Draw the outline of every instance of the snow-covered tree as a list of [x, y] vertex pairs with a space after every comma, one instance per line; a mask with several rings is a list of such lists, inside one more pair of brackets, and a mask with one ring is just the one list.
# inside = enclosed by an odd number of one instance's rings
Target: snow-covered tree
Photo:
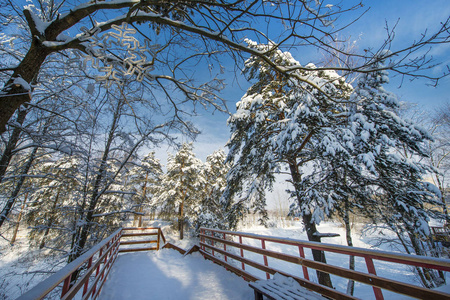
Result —
[[155, 152], [149, 152], [139, 163], [128, 172], [129, 180], [128, 184], [132, 186], [132, 189], [136, 192], [132, 199], [134, 206], [134, 211], [140, 215], [135, 214], [134, 217], [135, 226], [142, 227], [142, 217], [144, 213], [144, 209], [149, 207], [152, 198], [159, 189], [161, 183], [161, 179], [163, 174], [162, 167], [158, 159], [155, 158]]
[[192, 143], [184, 143], [175, 155], [169, 154], [167, 166], [167, 171], [162, 178], [161, 187], [161, 191], [159, 195], [155, 200], [153, 204], [159, 208], [163, 214], [170, 215], [176, 215], [178, 220], [178, 226], [181, 240], [184, 236], [184, 226], [186, 221], [191, 222], [201, 212], [201, 204], [204, 191], [203, 188], [206, 182], [203, 170], [203, 163], [197, 158], [193, 152], [193, 147]]
[[[38, 76], [43, 65], [58, 53], [63, 53], [77, 62], [77, 67], [91, 67], [100, 72], [99, 78], [109, 83], [132, 77], [146, 84], [153, 80], [167, 91], [171, 91], [170, 86], [173, 81], [177, 89], [190, 100], [223, 108], [216, 92], [222, 81], [214, 79], [206, 84], [193, 84], [190, 80], [194, 73], [189, 67], [203, 61], [220, 69], [221, 65], [217, 63], [221, 55], [229, 52], [235, 61], [247, 53], [265, 60], [273, 68], [286, 75], [291, 71], [275, 64], [270, 60], [271, 53], [256, 51], [239, 43], [245, 36], [252, 36], [264, 42], [273, 41], [272, 51], [284, 45], [301, 45], [306, 48], [326, 50], [332, 53], [336, 46], [328, 40], [337, 32], [355, 20], [350, 20], [345, 24], [338, 24], [337, 17], [361, 8], [361, 4], [327, 5], [317, 1], [240, 1], [232, 2], [191, 0], [170, 2], [128, 0], [80, 1], [33, 0], [24, 7], [21, 1], [3, 1], [0, 17], [2, 21], [1, 49], [0, 54], [7, 59], [1, 61], [3, 87], [1, 93], [9, 101], [0, 101], [0, 132], [4, 132], [6, 124], [20, 106], [30, 101], [29, 95], [33, 85], [40, 83]], [[430, 76], [417, 67], [428, 63], [427, 59], [413, 57], [415, 51], [428, 44], [447, 43], [448, 39], [449, 20], [444, 21], [437, 32], [421, 36], [411, 45], [393, 53], [390, 59], [399, 58], [389, 64], [389, 68], [406, 75], [421, 76], [436, 80], [440, 77]], [[365, 64], [352, 67], [342, 67], [348, 71], [365, 71], [375, 60], [367, 59]], [[370, 50], [354, 56], [376, 58]], [[270, 28], [281, 26], [286, 30], [273, 32]], [[383, 47], [390, 47], [392, 32]], [[17, 39], [21, 36], [26, 37], [25, 44]], [[248, 24], [265, 24], [260, 28]], [[118, 51], [127, 55], [117, 55]], [[169, 102], [174, 97], [168, 95]]]
[[[229, 160], [234, 162], [229, 175], [228, 188], [225, 194], [225, 199], [231, 199], [239, 194], [254, 206], [260, 209], [265, 206], [265, 190], [272, 187], [276, 174], [283, 173], [286, 168], [293, 186], [292, 196], [295, 200], [293, 211], [302, 218], [309, 240], [320, 242], [321, 236], [315, 225], [332, 211], [335, 201], [332, 196], [321, 192], [315, 185], [320, 169], [319, 162], [314, 160], [320, 155], [331, 155], [340, 151], [340, 146], [336, 142], [333, 128], [339, 125], [344, 117], [345, 107], [338, 103], [346, 102], [352, 89], [345, 80], [333, 71], [297, 71], [296, 78], [286, 76], [269, 68], [266, 62], [256, 57], [247, 60], [245, 70], [250, 79], [257, 79], [256, 83], [250, 88], [237, 105], [237, 112], [228, 120], [232, 134], [228, 145], [230, 149]], [[271, 51], [273, 62], [286, 68], [300, 65], [289, 52]], [[248, 41], [249, 45], [260, 51], [271, 50], [271, 45], [261, 45]], [[325, 273], [319, 273], [320, 282], [331, 286], [331, 281]], [[325, 262], [324, 253], [314, 250], [314, 260]], [[315, 66], [309, 63], [308, 68], [314, 70]], [[313, 87], [305, 82], [315, 82]], [[312, 175], [306, 172], [312, 168]]]
[[450, 185], [449, 181], [450, 169], [450, 103], [447, 102], [444, 106], [438, 109], [431, 121], [430, 131], [433, 137], [434, 141], [429, 143], [429, 150], [430, 154], [429, 158], [430, 164], [436, 169], [432, 173], [433, 182], [439, 189], [441, 193], [441, 198], [440, 198], [442, 209], [446, 218], [447, 225], [450, 223], [450, 216], [446, 202], [447, 202], [450, 196]]
[[27, 222], [31, 227], [30, 237], [41, 249], [49, 243], [51, 248], [61, 249], [66, 248], [71, 236], [71, 229], [75, 218], [75, 204], [78, 197], [80, 197], [80, 172], [79, 168], [80, 162], [76, 157], [65, 156], [56, 160], [48, 159], [37, 164], [32, 172], [41, 175], [31, 180], [37, 189], [29, 195], [29, 209], [26, 218]]
[[224, 229], [229, 229], [230, 218], [234, 217], [230, 212], [225, 210], [220, 200], [223, 193], [226, 187], [226, 176], [230, 168], [229, 164], [225, 163], [226, 155], [223, 150], [218, 150], [207, 156], [203, 171], [204, 173], [205, 184], [203, 188], [203, 197], [200, 206], [200, 210], [197, 214], [194, 223], [196, 230], [203, 226], [204, 227]]
[[[428, 224], [430, 217], [443, 218], [427, 208], [439, 205], [438, 198], [440, 194], [439, 190], [432, 184], [424, 181], [425, 176], [433, 170], [423, 161], [428, 155], [426, 143], [432, 139], [429, 133], [421, 127], [398, 116], [395, 112], [399, 107], [396, 97], [385, 90], [383, 86], [389, 81], [387, 71], [375, 71], [362, 76], [359, 80], [351, 99], [354, 104], [348, 118], [349, 128], [354, 135], [354, 139], [350, 148], [354, 151], [354, 160], [364, 168], [360, 171], [365, 177], [366, 187], [370, 187], [372, 197], [367, 196], [359, 199], [359, 203], [396, 234], [401, 244], [407, 253], [414, 253], [418, 255], [432, 255], [433, 244], [430, 238], [430, 230]], [[428, 270], [416, 268], [423, 284], [428, 287], [442, 284], [440, 277]]]

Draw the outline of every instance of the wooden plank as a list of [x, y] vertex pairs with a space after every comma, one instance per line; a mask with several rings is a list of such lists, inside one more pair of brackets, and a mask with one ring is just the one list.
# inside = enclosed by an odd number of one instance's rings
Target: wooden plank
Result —
[[[420, 296], [421, 299], [449, 299], [450, 295], [440, 292], [409, 284], [380, 277], [357, 271], [355, 271], [306, 259], [302, 259], [300, 264], [310, 268], [356, 281], [369, 285], [392, 291], [397, 293], [415, 297]], [[280, 273], [285, 276], [293, 277], [292, 275], [263, 265], [251, 260], [243, 258], [230, 252], [226, 252], [221, 249], [201, 242], [200, 245], [208, 248], [222, 254], [249, 265], [262, 271], [273, 274]], [[281, 257], [277, 259], [283, 260]]]
[[421, 287], [373, 275], [327, 264], [304, 259], [303, 265], [314, 269], [356, 281], [369, 285], [392, 291], [401, 294], [423, 299], [450, 299], [450, 294], [445, 293]]
[[[306, 248], [314, 249], [362, 257], [368, 256], [374, 259], [387, 261], [430, 268], [446, 271], [450, 271], [450, 260], [446, 259], [395, 253], [385, 251], [368, 249], [323, 243], [298, 240], [286, 238], [276, 238], [278, 237], [260, 235], [241, 232], [237, 232], [222, 230], [211, 229], [202, 227], [204, 231], [223, 233], [234, 236], [238, 236], [255, 239], [265, 239], [267, 241], [291, 245], [302, 246]], [[200, 235], [210, 239], [212, 237], [208, 235], [204, 234]]]
[[199, 252], [200, 248], [196, 245], [193, 246], [187, 251], [186, 252], [184, 255], [185, 256], [189, 255], [195, 252]]
[[104, 246], [109, 242], [116, 236], [120, 235], [122, 229], [118, 229], [112, 234], [107, 238], [92, 248], [72, 262], [67, 265], [57, 272], [45, 280], [41, 282], [34, 287], [30, 290], [23, 294], [17, 299], [23, 300], [34, 299], [42, 299], [51, 291], [63, 281], [68, 275], [72, 273], [85, 263]]
[[247, 280], [252, 281], [262, 280], [261, 279], [247, 272], [237, 268], [218, 258], [213, 256], [206, 252], [200, 249], [200, 252], [205, 258], [210, 260], [222, 266], [226, 267], [227, 270], [231, 271], [239, 276], [243, 277]]
[[129, 227], [125, 228], [121, 228], [126, 231], [131, 230], [156, 230], [160, 228], [158, 227]]
[[[108, 275], [112, 268], [113, 264], [114, 264], [117, 257], [117, 255], [115, 255], [114, 259], [111, 265], [108, 269], [105, 275], [104, 279], [100, 284], [100, 285], [95, 293], [92, 297], [91, 299], [97, 299], [106, 280]], [[88, 300], [89, 297], [85, 297], [87, 298], [83, 298], [83, 300]]]
[[251, 246], [234, 242], [225, 240], [225, 241], [218, 238], [209, 236], [205, 236], [206, 239], [214, 240], [215, 241], [232, 246], [237, 248], [242, 249], [263, 255], [266, 255], [273, 258], [279, 259], [293, 263], [301, 265], [302, 258], [295, 256], [284, 254], [282, 253], [269, 250], [265, 250]]
[[181, 254], [184, 255], [186, 252], [187, 251], [175, 245], [170, 243], [166, 243], [162, 248], [165, 249], [173, 249], [177, 251]]
[[[274, 268], [268, 267], [264, 265], [248, 259], [239, 256], [229, 252], [227, 252], [227, 255], [232, 258], [245, 263], [264, 272], [268, 272], [272, 274], [279, 273], [284, 276], [291, 277], [295, 279], [300, 285], [308, 289], [319, 293], [325, 296], [331, 297], [333, 299], [351, 299], [355, 300], [359, 298], [350, 296], [344, 293], [339, 292], [335, 290], [312, 282], [308, 280], [304, 279]], [[214, 250], [222, 254], [224, 254], [222, 249], [202, 243], [204, 246], [209, 248], [214, 247]], [[228, 268], [229, 264], [227, 263], [225, 267]], [[205, 251], [201, 251], [202, 253]]]
[[120, 245], [138, 244], [153, 243], [157, 243], [157, 241], [155, 240], [141, 240], [143, 241], [137, 240], [133, 240], [135, 241], [126, 241], [120, 242]]
[[154, 233], [132, 233], [122, 234], [122, 237], [128, 237], [145, 236], [154, 236], [159, 234], [156, 232]]
[[[81, 288], [89, 279], [91, 275], [104, 260], [109, 254], [114, 254], [113, 249], [116, 245], [116, 243], [112, 243], [105, 251], [97, 260], [83, 275], [80, 279], [76, 281], [74, 285], [67, 291], [61, 299], [72, 299]], [[111, 255], [109, 258], [102, 268], [102, 270], [106, 267], [107, 263], [112, 259], [114, 259]]]
[[[102, 279], [101, 278], [100, 274], [106, 270], [107, 266], [107, 264], [104, 265], [101, 270], [96, 276], [92, 282], [91, 281], [91, 286], [87, 292], [88, 293], [84, 294], [82, 299], [85, 300], [89, 298], [91, 294], [95, 293], [94, 297], [91, 298], [95, 300], [96, 294], [97, 296], [100, 291], [101, 287], [106, 280], [108, 274], [118, 255], [114, 255], [112, 262], [105, 275], [102, 280], [101, 285], [97, 287], [98, 282]], [[61, 300], [66, 300], [62, 298]]]
[[152, 248], [137, 248], [121, 249], [120, 248], [119, 253], [130, 252], [144, 251], [159, 250], [155, 247], [150, 247]]

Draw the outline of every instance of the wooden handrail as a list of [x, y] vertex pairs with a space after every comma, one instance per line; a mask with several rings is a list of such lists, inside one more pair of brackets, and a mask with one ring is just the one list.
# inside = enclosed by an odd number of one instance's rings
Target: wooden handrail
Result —
[[[45, 280], [40, 283], [17, 299], [23, 300], [34, 299], [42, 299], [50, 292], [75, 272], [91, 258], [100, 251], [110, 242], [114, 239], [117, 240], [114, 242], [118, 243], [122, 229], [118, 229], [112, 234], [107, 238], [70, 263], [54, 274]], [[78, 287], [81, 288], [82, 284]]]
[[370, 256], [374, 259], [398, 263], [405, 262], [405, 264], [410, 263], [413, 265], [423, 267], [434, 266], [436, 269], [444, 271], [450, 271], [450, 260], [447, 260], [438, 258], [412, 255], [376, 250], [354, 247], [315, 242], [306, 241], [287, 238], [283, 238], [253, 234], [249, 233], [229, 231], [215, 229], [201, 228], [207, 230], [219, 233], [262, 240], [284, 244], [300, 246], [307, 248], [326, 251], [343, 254], [362, 257]]
[[[95, 300], [99, 294], [108, 274], [112, 267], [117, 257], [119, 252], [129, 252], [155, 250], [160, 250], [160, 238], [162, 238], [165, 245], [165, 239], [161, 229], [158, 227], [147, 227], [143, 228], [122, 228], [118, 229], [108, 237], [99, 243], [69, 264], [19, 297], [17, 300], [42, 299], [59, 285], [64, 282], [62, 292], [61, 299], [71, 299], [83, 288], [82, 295], [82, 299], [87, 299], [90, 297]], [[132, 236], [148, 236], [157, 235], [157, 240], [133, 241], [121, 242], [121, 237]], [[119, 249], [119, 245], [136, 244], [151, 244], [157, 242], [157, 247], [138, 248], [126, 249]], [[123, 233], [132, 230], [140, 231], [151, 230], [157, 230], [156, 233], [125, 234]], [[75, 280], [72, 279], [72, 274], [76, 274], [84, 265], [86, 270], [81, 277]], [[91, 283], [91, 276], [95, 276]]]
[[[427, 289], [422, 287], [388, 279], [376, 275], [375, 269], [372, 260], [379, 260], [445, 271], [450, 271], [450, 260], [393, 253], [382, 251], [305, 241], [283, 238], [205, 228], [200, 228], [200, 239], [201, 253], [207, 258], [214, 257], [214, 253], [219, 253], [225, 257], [230, 257], [241, 263], [242, 267], [240, 273], [245, 278], [251, 280], [255, 276], [250, 277], [244, 274], [246, 264], [269, 274], [281, 273], [292, 277], [303, 286], [334, 299], [345, 299], [347, 295], [341, 293], [337, 294], [332, 291], [323, 290], [324, 287], [310, 281], [307, 270], [309, 268], [373, 286], [376, 299], [383, 299], [381, 288], [409, 296], [433, 299], [450, 299], [450, 294]], [[304, 258], [303, 248], [315, 249], [354, 256], [364, 257], [368, 266], [369, 274], [340, 267], [329, 265]], [[266, 258], [262, 264], [243, 257], [243, 250], [274, 258], [303, 266], [303, 279], [269, 267]], [[265, 249], [266, 242], [299, 246], [299, 256], [288, 255], [280, 252]], [[262, 241], [261, 248], [241, 243], [243, 237]], [[240, 250], [240, 256], [226, 250], [231, 247]], [[217, 261], [216, 257], [214, 261], [230, 269], [230, 264], [225, 261]], [[225, 236], [235, 236], [239, 238], [239, 242], [227, 240]], [[213, 245], [218, 243], [224, 245], [223, 250]]]

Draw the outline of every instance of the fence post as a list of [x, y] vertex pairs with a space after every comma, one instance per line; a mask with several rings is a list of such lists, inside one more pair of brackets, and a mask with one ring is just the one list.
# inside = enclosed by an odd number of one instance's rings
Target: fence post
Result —
[[[223, 233], [223, 238], [224, 242], [226, 239], [226, 235], [227, 234]], [[224, 251], [226, 251], [226, 245], [227, 244], [223, 243]], [[227, 255], [225, 255], [224, 258], [227, 263]]]
[[[268, 267], [268, 260], [266, 255], [263, 255], [263, 258], [265, 266]], [[263, 250], [266, 250], [265, 241], [264, 239], [261, 239], [262, 247]], [[266, 278], [269, 279], [270, 279], [270, 275], [267, 271], [266, 273]]]
[[[242, 258], [244, 258], [244, 253], [242, 248], [240, 248], [240, 253]], [[239, 235], [239, 243], [242, 244], [242, 237], [243, 236]], [[245, 266], [244, 262], [240, 262], [242, 263], [242, 270], [245, 270]]]
[[[306, 280], [310, 280], [308, 271], [307, 267], [303, 266], [302, 267], [304, 277]], [[299, 253], [301, 258], [304, 259], [305, 259], [305, 257], [304, 248], [302, 246], [298, 246], [299, 248]]]
[[[375, 275], [377, 275], [373, 261], [371, 257], [365, 256], [366, 265], [369, 273]], [[384, 300], [384, 298], [381, 289], [377, 287], [373, 286], [373, 289], [376, 300]]]
[[72, 279], [72, 273], [68, 275], [64, 281], [63, 287], [62, 289], [61, 298], [67, 293], [70, 287], [71, 277]]
[[158, 228], [157, 243], [157, 250], [161, 249], [160, 248], [160, 240], [161, 230], [162, 229]]
[[[86, 293], [88, 289], [89, 280], [88, 279], [84, 285], [84, 287], [82, 295], [84, 296]], [[89, 270], [92, 264], [93, 257], [92, 255], [89, 259], [87, 269]]]

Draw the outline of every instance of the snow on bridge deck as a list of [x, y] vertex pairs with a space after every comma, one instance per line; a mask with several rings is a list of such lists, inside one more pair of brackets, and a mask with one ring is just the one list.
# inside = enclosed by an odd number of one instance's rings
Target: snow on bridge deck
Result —
[[168, 249], [163, 249], [159, 251], [129, 253], [119, 255], [100, 293], [100, 300], [128, 299], [132, 300], [145, 299], [204, 299], [254, 299], [253, 291], [243, 279], [210, 261], [206, 260], [198, 253], [194, 253], [185, 257], [176, 251]]

